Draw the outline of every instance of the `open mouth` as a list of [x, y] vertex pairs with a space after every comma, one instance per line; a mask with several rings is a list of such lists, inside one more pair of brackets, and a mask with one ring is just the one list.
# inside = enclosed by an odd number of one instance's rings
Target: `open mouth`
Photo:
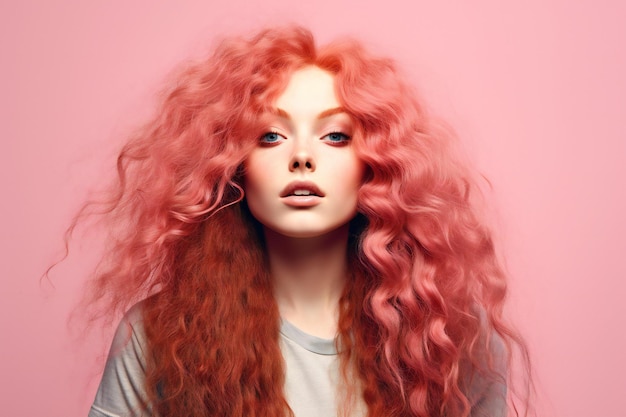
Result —
[[294, 181], [286, 186], [282, 191], [280, 195], [282, 197], [293, 197], [291, 196], [300, 197], [324, 197], [324, 194], [315, 183], [308, 181]]
[[314, 192], [310, 190], [302, 189], [298, 189], [300, 190], [295, 190], [290, 194], [288, 195], [299, 196], [316, 196], [318, 195]]
[[285, 204], [292, 207], [305, 209], [308, 208], [313, 207], [321, 203], [324, 194], [316, 184], [310, 181], [294, 181], [287, 185], [281, 192], [280, 196]]

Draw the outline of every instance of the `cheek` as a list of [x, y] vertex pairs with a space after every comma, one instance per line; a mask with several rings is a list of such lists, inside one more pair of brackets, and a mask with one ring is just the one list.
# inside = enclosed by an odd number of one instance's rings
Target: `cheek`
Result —
[[275, 181], [271, 180], [275, 177], [271, 170], [272, 165], [263, 158], [256, 156], [250, 156], [244, 164], [243, 189], [248, 207], [255, 218], [263, 223], [262, 219], [269, 210], [270, 212], [274, 202], [271, 196], [276, 193], [275, 188]]
[[249, 210], [254, 218], [262, 222], [262, 217], [259, 216], [264, 212], [265, 202], [263, 198], [265, 194], [261, 188], [262, 182], [257, 182], [257, 178], [250, 178], [247, 173], [244, 178], [243, 185], [244, 193], [245, 197], [244, 198]]
[[349, 186], [357, 195], [360, 188], [363, 183], [366, 167], [364, 163], [355, 157], [355, 158], [350, 165], [346, 177], [350, 179]]
[[247, 202], [249, 208], [254, 214], [255, 208], [257, 204], [258, 196], [263, 194], [258, 188], [259, 184], [262, 184], [262, 179], [258, 178], [258, 173], [253, 166], [246, 164], [245, 171], [243, 179], [243, 187], [245, 198]]
[[244, 163], [244, 179], [243, 183], [244, 187], [244, 191], [247, 195], [250, 192], [255, 192], [259, 185], [261, 185], [265, 182], [264, 173], [266, 170], [262, 169], [263, 165], [262, 161], [257, 157], [253, 153]]

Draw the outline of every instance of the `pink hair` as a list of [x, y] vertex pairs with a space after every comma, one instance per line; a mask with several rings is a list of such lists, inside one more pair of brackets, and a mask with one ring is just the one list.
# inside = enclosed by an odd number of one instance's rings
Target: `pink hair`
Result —
[[[343, 373], [357, 375], [370, 416], [467, 416], [474, 400], [467, 392], [468, 381], [476, 374], [503, 383], [507, 378], [490, 346], [494, 339], [503, 339], [506, 346], [523, 345], [520, 338], [502, 322], [502, 307], [506, 292], [505, 276], [498, 263], [490, 233], [470, 201], [475, 187], [469, 171], [453, 155], [448, 134], [433, 123], [398, 75], [391, 60], [372, 57], [356, 42], [337, 43], [317, 50], [311, 33], [301, 28], [263, 31], [251, 39], [231, 39], [223, 42], [208, 60], [188, 67], [166, 94], [157, 116], [129, 141], [118, 157], [119, 181], [105, 210], [118, 228], [102, 268], [93, 283], [91, 300], [122, 310], [144, 297], [144, 323], [150, 348], [146, 383], [150, 401], [158, 415], [197, 416], [239, 415], [274, 416], [290, 412], [283, 395], [283, 364], [278, 342], [279, 318], [268, 275], [262, 237], [244, 202], [242, 162], [257, 144], [261, 117], [285, 86], [292, 71], [311, 64], [335, 74], [337, 97], [355, 122], [354, 147], [368, 168], [359, 196], [359, 214], [352, 224], [350, 259], [354, 275], [344, 293], [339, 326]], [[357, 391], [345, 378], [349, 394]]]

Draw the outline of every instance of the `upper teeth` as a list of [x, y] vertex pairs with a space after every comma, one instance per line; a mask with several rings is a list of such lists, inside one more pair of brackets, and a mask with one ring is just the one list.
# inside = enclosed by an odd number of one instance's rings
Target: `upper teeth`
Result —
[[313, 194], [309, 191], [311, 190], [295, 190], [293, 193], [294, 195], [299, 196], [305, 196]]

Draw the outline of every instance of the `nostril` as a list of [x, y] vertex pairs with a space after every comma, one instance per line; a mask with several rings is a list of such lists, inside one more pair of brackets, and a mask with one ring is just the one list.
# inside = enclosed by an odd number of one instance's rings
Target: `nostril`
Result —
[[315, 165], [314, 161], [310, 158], [306, 157], [294, 157], [291, 162], [290, 169], [291, 170], [296, 170], [301, 169], [313, 171], [315, 169]]

